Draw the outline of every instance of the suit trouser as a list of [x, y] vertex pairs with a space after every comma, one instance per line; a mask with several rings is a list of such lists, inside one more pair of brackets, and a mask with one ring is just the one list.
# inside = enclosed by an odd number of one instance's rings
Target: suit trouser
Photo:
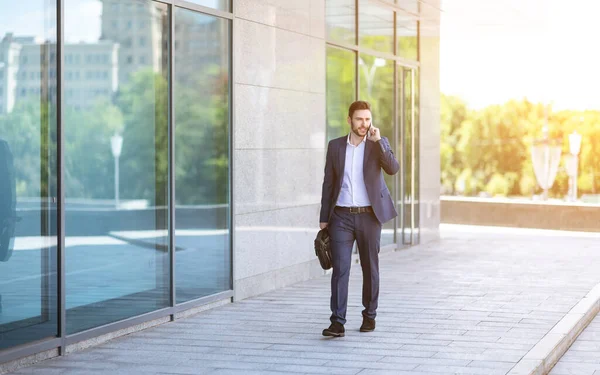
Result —
[[345, 324], [348, 298], [348, 288], [352, 256], [352, 250], [355, 239], [357, 242], [363, 277], [362, 302], [364, 308], [362, 315], [369, 318], [375, 319], [379, 293], [379, 263], [378, 256], [380, 248], [380, 239], [382, 226], [374, 214], [369, 212], [357, 214], [350, 213], [336, 208], [333, 213], [328, 226], [331, 243], [333, 273], [331, 280], [331, 300], [330, 305], [332, 313], [330, 321]]

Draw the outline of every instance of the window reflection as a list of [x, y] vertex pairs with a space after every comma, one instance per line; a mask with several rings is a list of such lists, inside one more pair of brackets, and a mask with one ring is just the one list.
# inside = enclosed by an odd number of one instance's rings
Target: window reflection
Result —
[[175, 33], [175, 131], [176, 247], [176, 295], [177, 303], [231, 289], [230, 274], [231, 265], [229, 239], [229, 106], [229, 49], [230, 21], [180, 8], [176, 8], [177, 29]]
[[[371, 104], [373, 125], [379, 128], [382, 136], [386, 136], [392, 145], [394, 141], [394, 62], [392, 61], [360, 53], [359, 61], [360, 94], [358, 99], [367, 101]], [[381, 242], [381, 246], [383, 246], [394, 243], [394, 219], [384, 224], [382, 231]], [[394, 185], [394, 181], [395, 177], [384, 173], [384, 179], [392, 195], [395, 196]]]
[[[167, 306], [169, 293], [167, 217], [168, 135], [168, 43], [169, 17], [166, 5], [146, 0], [115, 0], [111, 1], [65, 0], [65, 107], [64, 114], [66, 223], [66, 288], [67, 332], [72, 333], [109, 323]], [[134, 28], [133, 24], [143, 22], [148, 28]], [[77, 13], [68, 10], [86, 10]], [[123, 25], [114, 29], [114, 24]]]
[[[406, 163], [414, 162], [418, 166], [418, 91], [416, 86], [418, 79], [414, 78], [415, 105], [411, 107], [410, 97], [411, 91], [407, 91], [408, 98], [403, 96], [404, 72], [402, 67], [398, 67], [397, 87], [394, 87], [394, 67], [401, 59], [418, 60], [418, 24], [415, 17], [420, 11], [420, 3], [416, 0], [396, 0], [395, 3], [402, 9], [387, 7], [379, 1], [359, 0], [359, 45], [363, 51], [373, 50], [372, 54], [382, 53], [379, 57], [364, 53], [360, 54], [356, 67], [354, 52], [336, 45], [340, 42], [354, 41], [354, 0], [335, 0], [326, 2], [328, 35], [327, 60], [327, 139], [331, 140], [346, 133], [345, 122], [347, 104], [355, 99], [351, 93], [355, 86], [354, 78], [355, 70], [358, 72], [360, 89], [358, 99], [370, 102], [373, 110], [373, 122], [390, 141], [394, 146], [396, 155], [403, 168], [398, 176], [383, 175], [392, 194], [398, 201], [398, 216], [396, 220], [384, 224], [381, 245], [385, 245], [403, 242], [403, 218], [409, 217], [408, 225], [414, 223], [417, 236], [419, 222], [418, 209], [418, 169], [407, 168]], [[414, 195], [401, 197], [402, 184], [412, 183], [414, 180]], [[414, 116], [414, 131], [409, 127], [407, 137], [402, 137], [410, 117]], [[415, 204], [414, 216], [410, 216], [412, 211], [403, 211], [406, 207], [410, 207], [411, 198]], [[391, 56], [395, 49], [397, 58], [393, 59], [382, 57]], [[342, 7], [347, 7], [348, 12], [341, 11]], [[344, 17], [337, 17], [333, 14], [344, 14]], [[397, 29], [393, 30], [395, 16]], [[413, 145], [414, 140], [415, 150], [406, 147]], [[394, 30], [398, 36], [394, 41]], [[396, 118], [393, 110], [397, 108]], [[393, 102], [396, 94], [397, 103]], [[398, 230], [394, 227], [397, 222]], [[405, 197], [408, 205], [404, 202]]]
[[404, 58], [414, 60], [418, 60], [418, 41], [417, 22], [408, 14], [401, 12], [397, 12], [397, 55]]
[[[54, 199], [56, 195], [56, 78], [54, 74], [56, 66], [56, 17], [54, 5], [43, 5], [38, 2], [11, 8], [7, 7], [0, 13], [0, 350], [57, 335], [56, 206]], [[27, 26], [17, 21], [30, 14], [37, 14], [41, 16], [28, 18]]]
[[203, 6], [210, 8], [226, 11], [230, 11], [230, 1], [232, 0], [186, 0], [188, 1]]
[[414, 229], [415, 235], [414, 239], [415, 243], [420, 243], [420, 167], [419, 169], [420, 161], [420, 124], [419, 113], [420, 102], [419, 69], [414, 69], [413, 80], [414, 107], [412, 107], [413, 114], [414, 128], [413, 136], [414, 138], [414, 149], [413, 153], [415, 169], [414, 170], [414, 184], [415, 184], [413, 200], [414, 200]]
[[421, 5], [419, 0], [396, 0], [396, 4], [404, 10], [416, 15], [418, 15], [420, 12]]
[[403, 151], [403, 161], [402, 170], [404, 171], [403, 175], [401, 199], [402, 211], [402, 230], [402, 243], [410, 245], [415, 242], [413, 229], [417, 227], [416, 218], [416, 212], [417, 208], [410, 205], [415, 201], [415, 197], [418, 186], [413, 183], [416, 179], [417, 175], [417, 168], [412, 168], [417, 166], [415, 156], [415, 150], [417, 146], [416, 139], [413, 139], [416, 130], [415, 117], [414, 95], [415, 77], [413, 70], [404, 68], [399, 68], [399, 81], [401, 89], [401, 95], [399, 95], [399, 99], [403, 108], [403, 128], [401, 131], [402, 136], [399, 145]]
[[355, 0], [329, 0], [325, 2], [326, 12], [326, 20], [327, 38], [330, 40], [354, 45], [356, 44], [355, 25]]
[[346, 120], [348, 115], [348, 108], [355, 99], [355, 52], [344, 50], [333, 47], [327, 47], [327, 80], [326, 84], [327, 112], [327, 141], [334, 139], [348, 133], [349, 126]]
[[376, 3], [372, 3], [368, 0], [360, 0], [359, 6], [360, 11], [359, 16], [359, 28], [360, 46], [366, 48], [377, 51], [389, 53], [393, 53], [394, 39], [394, 12], [390, 9], [378, 6]]

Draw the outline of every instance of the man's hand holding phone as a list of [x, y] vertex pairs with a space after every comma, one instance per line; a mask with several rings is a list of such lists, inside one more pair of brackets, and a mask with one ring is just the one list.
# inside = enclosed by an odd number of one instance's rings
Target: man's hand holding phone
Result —
[[371, 124], [369, 127], [369, 129], [367, 131], [367, 139], [371, 141], [376, 142], [380, 140], [381, 139], [380, 130]]

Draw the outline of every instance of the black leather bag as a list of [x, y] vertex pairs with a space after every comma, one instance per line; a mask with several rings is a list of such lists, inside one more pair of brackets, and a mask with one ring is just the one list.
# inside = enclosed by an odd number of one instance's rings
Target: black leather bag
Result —
[[330, 236], [326, 227], [318, 232], [314, 242], [315, 252], [318, 258], [322, 268], [325, 270], [332, 268], [331, 248], [330, 241]]

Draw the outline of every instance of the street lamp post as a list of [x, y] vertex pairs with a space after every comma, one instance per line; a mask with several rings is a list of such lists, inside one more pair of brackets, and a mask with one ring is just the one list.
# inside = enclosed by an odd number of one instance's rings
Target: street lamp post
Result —
[[569, 200], [573, 202], [577, 200], [577, 186], [578, 164], [578, 156], [580, 152], [581, 142], [582, 138], [581, 134], [580, 134], [575, 131], [569, 135], [569, 145], [570, 157], [567, 163], [567, 171], [569, 175], [570, 181], [570, 195]]
[[121, 153], [123, 140], [122, 135], [116, 134], [111, 137], [111, 148], [114, 159], [114, 172], [115, 194], [115, 206], [117, 210], [119, 207], [119, 158]]
[[532, 162], [536, 179], [539, 185], [543, 190], [543, 200], [547, 200], [548, 196], [548, 191], [552, 186], [556, 177], [560, 160], [561, 151], [561, 147], [554, 144], [553, 140], [549, 138], [549, 131], [547, 126], [543, 126], [543, 138], [534, 143], [531, 149]]

